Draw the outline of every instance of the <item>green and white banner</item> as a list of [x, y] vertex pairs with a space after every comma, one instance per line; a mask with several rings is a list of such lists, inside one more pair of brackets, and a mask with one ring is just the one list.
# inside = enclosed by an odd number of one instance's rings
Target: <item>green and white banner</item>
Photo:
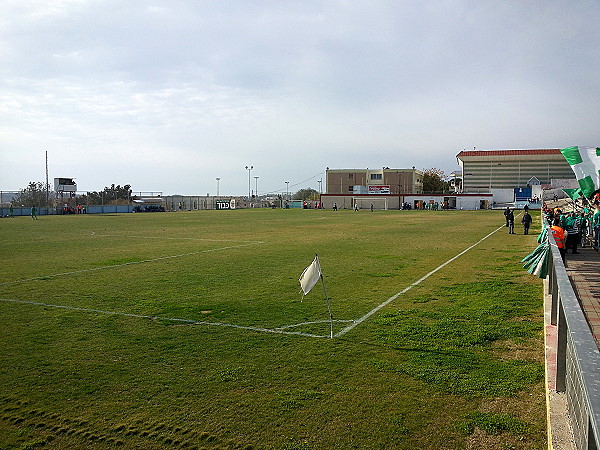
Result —
[[600, 188], [600, 148], [596, 147], [581, 147], [575, 146], [561, 149], [561, 152], [571, 167], [575, 174], [582, 192], [586, 198], [590, 198], [594, 192]]

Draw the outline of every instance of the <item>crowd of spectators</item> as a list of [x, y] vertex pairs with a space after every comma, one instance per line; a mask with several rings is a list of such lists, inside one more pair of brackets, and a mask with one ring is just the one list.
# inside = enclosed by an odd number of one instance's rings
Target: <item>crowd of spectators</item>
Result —
[[542, 211], [550, 226], [550, 230], [555, 240], [563, 259], [570, 249], [572, 254], [578, 254], [578, 247], [591, 247], [598, 252], [600, 245], [600, 193], [597, 193], [589, 200], [582, 196], [574, 201], [569, 207], [570, 211], [564, 210], [558, 206], [553, 208], [544, 203], [542, 207]]
[[75, 207], [71, 207], [66, 204], [60, 209], [60, 214], [64, 215], [77, 214], [84, 214], [88, 211], [85, 205], [78, 205]]

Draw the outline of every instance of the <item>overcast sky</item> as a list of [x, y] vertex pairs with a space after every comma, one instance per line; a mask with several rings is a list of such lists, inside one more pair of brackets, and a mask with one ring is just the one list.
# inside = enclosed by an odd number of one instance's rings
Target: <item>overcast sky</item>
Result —
[[248, 194], [248, 172], [244, 167], [252, 165], [251, 188], [263, 192], [285, 192], [287, 180], [291, 191], [317, 186], [327, 168], [438, 168], [449, 172], [457, 168], [456, 154], [464, 149], [562, 148], [570, 145], [600, 145], [600, 3], [595, 0], [436, 1], [416, 0], [272, 0], [0, 0], [0, 190], [19, 190], [32, 181], [45, 181], [45, 155], [48, 151], [50, 177], [76, 177], [79, 190], [100, 190], [111, 184], [131, 184], [134, 191], [161, 191], [165, 194], [216, 194], [218, 176], [221, 195]]

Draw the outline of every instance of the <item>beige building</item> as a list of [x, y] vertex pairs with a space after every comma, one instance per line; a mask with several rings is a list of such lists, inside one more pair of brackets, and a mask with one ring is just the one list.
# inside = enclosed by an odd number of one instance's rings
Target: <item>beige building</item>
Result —
[[366, 194], [397, 195], [421, 193], [423, 188], [423, 172], [415, 169], [392, 169], [388, 168], [376, 169], [326, 169], [326, 193], [331, 194], [354, 195]]
[[493, 189], [510, 189], [535, 185], [550, 185], [552, 180], [559, 179], [574, 179], [574, 174], [570, 166], [566, 161], [559, 149], [534, 149], [532, 150], [508, 150], [462, 151], [457, 156], [458, 163], [462, 170], [462, 192], [489, 192]]
[[445, 207], [449, 209], [463, 209], [467, 210], [486, 209], [490, 208], [493, 203], [493, 194], [489, 193], [483, 193], [479, 194], [400, 194], [358, 194], [354, 195], [332, 194], [321, 194], [321, 204], [324, 209], [351, 209], [368, 210], [372, 208], [376, 210], [424, 209], [438, 209], [442, 209]]

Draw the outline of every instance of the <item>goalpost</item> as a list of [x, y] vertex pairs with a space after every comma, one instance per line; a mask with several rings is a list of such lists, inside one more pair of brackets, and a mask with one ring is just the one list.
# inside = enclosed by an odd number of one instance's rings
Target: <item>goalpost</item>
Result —
[[360, 209], [370, 209], [372, 203], [373, 209], [384, 210], [388, 210], [388, 198], [376, 197], [371, 198], [359, 197], [352, 197], [353, 206], [358, 205]]

